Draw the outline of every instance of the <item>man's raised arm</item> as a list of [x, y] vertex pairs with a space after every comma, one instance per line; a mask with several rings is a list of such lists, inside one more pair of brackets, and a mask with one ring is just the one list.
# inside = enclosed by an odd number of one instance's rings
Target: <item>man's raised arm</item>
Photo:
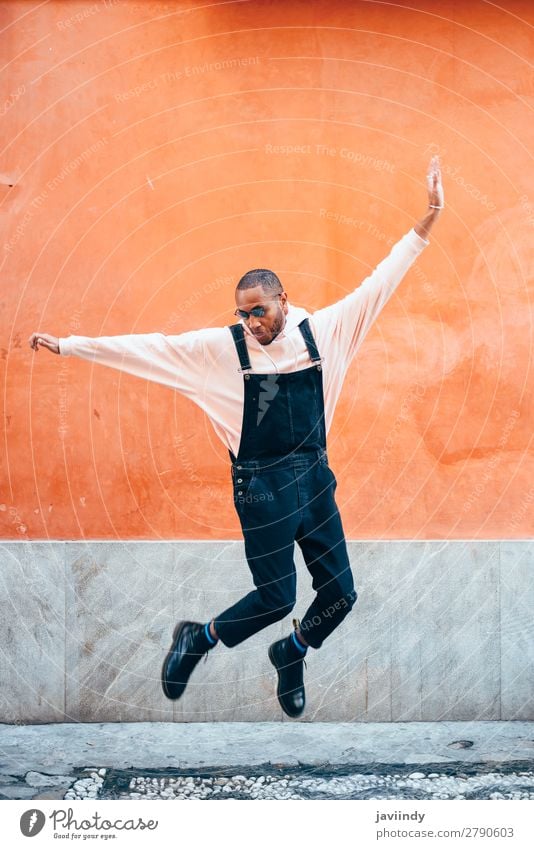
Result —
[[348, 365], [377, 317], [416, 258], [429, 243], [428, 236], [433, 225], [440, 215], [444, 205], [444, 198], [438, 157], [434, 156], [430, 163], [427, 175], [428, 205], [426, 213], [415, 226], [393, 246], [388, 256], [382, 260], [358, 288], [342, 299], [313, 313], [312, 318], [313, 324], [322, 338], [333, 344], [336, 355], [341, 357], [344, 365]]

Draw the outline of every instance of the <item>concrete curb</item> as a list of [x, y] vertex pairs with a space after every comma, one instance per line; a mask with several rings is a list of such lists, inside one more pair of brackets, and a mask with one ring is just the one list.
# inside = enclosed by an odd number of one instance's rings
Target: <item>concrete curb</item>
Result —
[[267, 723], [66, 723], [28, 726], [0, 725], [0, 774], [18, 776], [34, 771], [51, 775], [68, 775], [74, 770], [90, 766], [119, 769], [202, 769], [240, 764], [252, 766], [270, 764], [279, 767], [384, 764], [425, 764], [534, 762], [534, 722], [515, 721], [376, 723], [304, 723], [287, 721]]

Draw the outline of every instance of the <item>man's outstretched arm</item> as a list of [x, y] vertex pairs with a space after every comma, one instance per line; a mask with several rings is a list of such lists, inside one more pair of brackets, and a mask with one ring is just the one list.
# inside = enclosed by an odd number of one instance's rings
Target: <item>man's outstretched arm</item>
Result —
[[205, 364], [205, 354], [204, 337], [211, 331], [203, 329], [170, 336], [159, 333], [121, 335], [117, 336], [89, 337], [80, 336], [56, 337], [46, 333], [33, 332], [29, 338], [30, 347], [37, 352], [41, 346], [53, 353], [65, 356], [74, 356], [174, 388], [190, 397], [194, 397], [201, 382], [201, 377]]
[[392, 247], [389, 255], [382, 260], [358, 288], [342, 299], [312, 314], [313, 325], [323, 342], [323, 346], [332, 347], [338, 365], [346, 367], [360, 346], [372, 325], [408, 270], [429, 243], [428, 236], [431, 228], [440, 215], [444, 204], [440, 170], [438, 157], [432, 157], [427, 175], [428, 205], [424, 217]]

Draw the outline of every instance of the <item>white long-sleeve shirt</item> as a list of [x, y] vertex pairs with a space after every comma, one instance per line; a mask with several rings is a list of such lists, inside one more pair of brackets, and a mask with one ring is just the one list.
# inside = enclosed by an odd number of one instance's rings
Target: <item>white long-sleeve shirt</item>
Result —
[[[86, 337], [74, 335], [59, 339], [60, 355], [72, 355], [120, 370], [170, 387], [184, 394], [204, 410], [221, 440], [237, 456], [240, 441], [244, 399], [244, 380], [234, 342], [228, 326], [194, 330], [175, 335], [166, 335], [160, 332], [102, 337]], [[389, 254], [355, 290], [336, 302], [312, 313], [289, 303], [284, 328], [268, 346], [262, 346], [242, 320], [252, 372], [265, 374], [290, 372], [309, 367], [311, 363], [304, 340], [297, 324], [307, 316], [322, 359], [322, 367], [326, 433], [330, 427], [347, 368], [373, 323], [410, 267], [429, 241], [421, 238], [413, 228], [392, 247]]]

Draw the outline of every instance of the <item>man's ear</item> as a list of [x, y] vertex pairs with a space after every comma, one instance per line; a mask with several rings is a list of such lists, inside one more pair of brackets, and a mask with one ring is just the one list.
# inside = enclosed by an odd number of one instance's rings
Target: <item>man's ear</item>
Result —
[[281, 299], [282, 308], [285, 314], [287, 314], [288, 310], [287, 298], [287, 294], [285, 291], [281, 293]]

